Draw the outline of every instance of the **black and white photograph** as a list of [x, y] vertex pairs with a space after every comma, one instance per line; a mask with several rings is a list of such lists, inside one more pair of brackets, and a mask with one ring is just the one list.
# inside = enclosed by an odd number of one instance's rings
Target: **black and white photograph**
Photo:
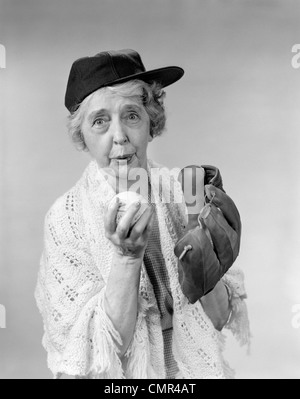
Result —
[[200, 379], [264, 380], [300, 379], [300, 0], [0, 0], [0, 379], [101, 379], [100, 394], [200, 394]]

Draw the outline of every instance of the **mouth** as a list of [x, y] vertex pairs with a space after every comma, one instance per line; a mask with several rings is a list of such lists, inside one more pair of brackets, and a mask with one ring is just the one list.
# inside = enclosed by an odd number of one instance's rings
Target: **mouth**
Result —
[[134, 155], [135, 154], [124, 154], [124, 155], [112, 158], [115, 160], [119, 161], [123, 161], [130, 162], [132, 159]]

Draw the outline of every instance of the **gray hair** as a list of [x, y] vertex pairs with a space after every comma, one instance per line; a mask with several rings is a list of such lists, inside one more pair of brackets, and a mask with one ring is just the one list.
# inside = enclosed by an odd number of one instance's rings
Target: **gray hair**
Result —
[[[155, 137], [161, 135], [165, 128], [166, 122], [166, 116], [163, 102], [165, 97], [165, 93], [162, 89], [161, 85], [155, 82], [148, 84], [139, 80], [133, 80], [125, 83], [106, 87], [108, 89], [112, 92], [127, 98], [140, 97], [147, 113], [150, 119], [150, 133], [152, 137]], [[69, 135], [78, 150], [83, 150], [87, 151], [87, 147], [85, 143], [81, 128], [82, 123], [87, 106], [96, 93], [104, 88], [101, 88], [85, 98], [73, 113], [69, 114], [67, 126]]]

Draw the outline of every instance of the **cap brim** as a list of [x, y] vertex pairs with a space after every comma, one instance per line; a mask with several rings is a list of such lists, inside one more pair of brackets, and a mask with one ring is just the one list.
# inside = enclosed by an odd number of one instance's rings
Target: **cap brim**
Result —
[[135, 79], [145, 81], [146, 83], [150, 83], [154, 81], [159, 83], [163, 87], [169, 86], [179, 80], [183, 76], [184, 72], [182, 68], [175, 66], [171, 66], [148, 71], [135, 74], [124, 77], [125, 78], [116, 79], [111, 82], [106, 83], [105, 86], [114, 85], [119, 83], [123, 83]]

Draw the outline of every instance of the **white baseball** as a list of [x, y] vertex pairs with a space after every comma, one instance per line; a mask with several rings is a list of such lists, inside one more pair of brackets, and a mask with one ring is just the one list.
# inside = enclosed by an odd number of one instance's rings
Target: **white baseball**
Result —
[[119, 206], [116, 221], [117, 225], [121, 218], [130, 206], [135, 202], [140, 201], [141, 203], [139, 210], [136, 213], [131, 223], [131, 226], [135, 224], [136, 222], [142, 215], [148, 207], [148, 204], [146, 199], [141, 195], [135, 192], [131, 191], [126, 191], [118, 194], [111, 200], [113, 201], [117, 196], [119, 199]]

